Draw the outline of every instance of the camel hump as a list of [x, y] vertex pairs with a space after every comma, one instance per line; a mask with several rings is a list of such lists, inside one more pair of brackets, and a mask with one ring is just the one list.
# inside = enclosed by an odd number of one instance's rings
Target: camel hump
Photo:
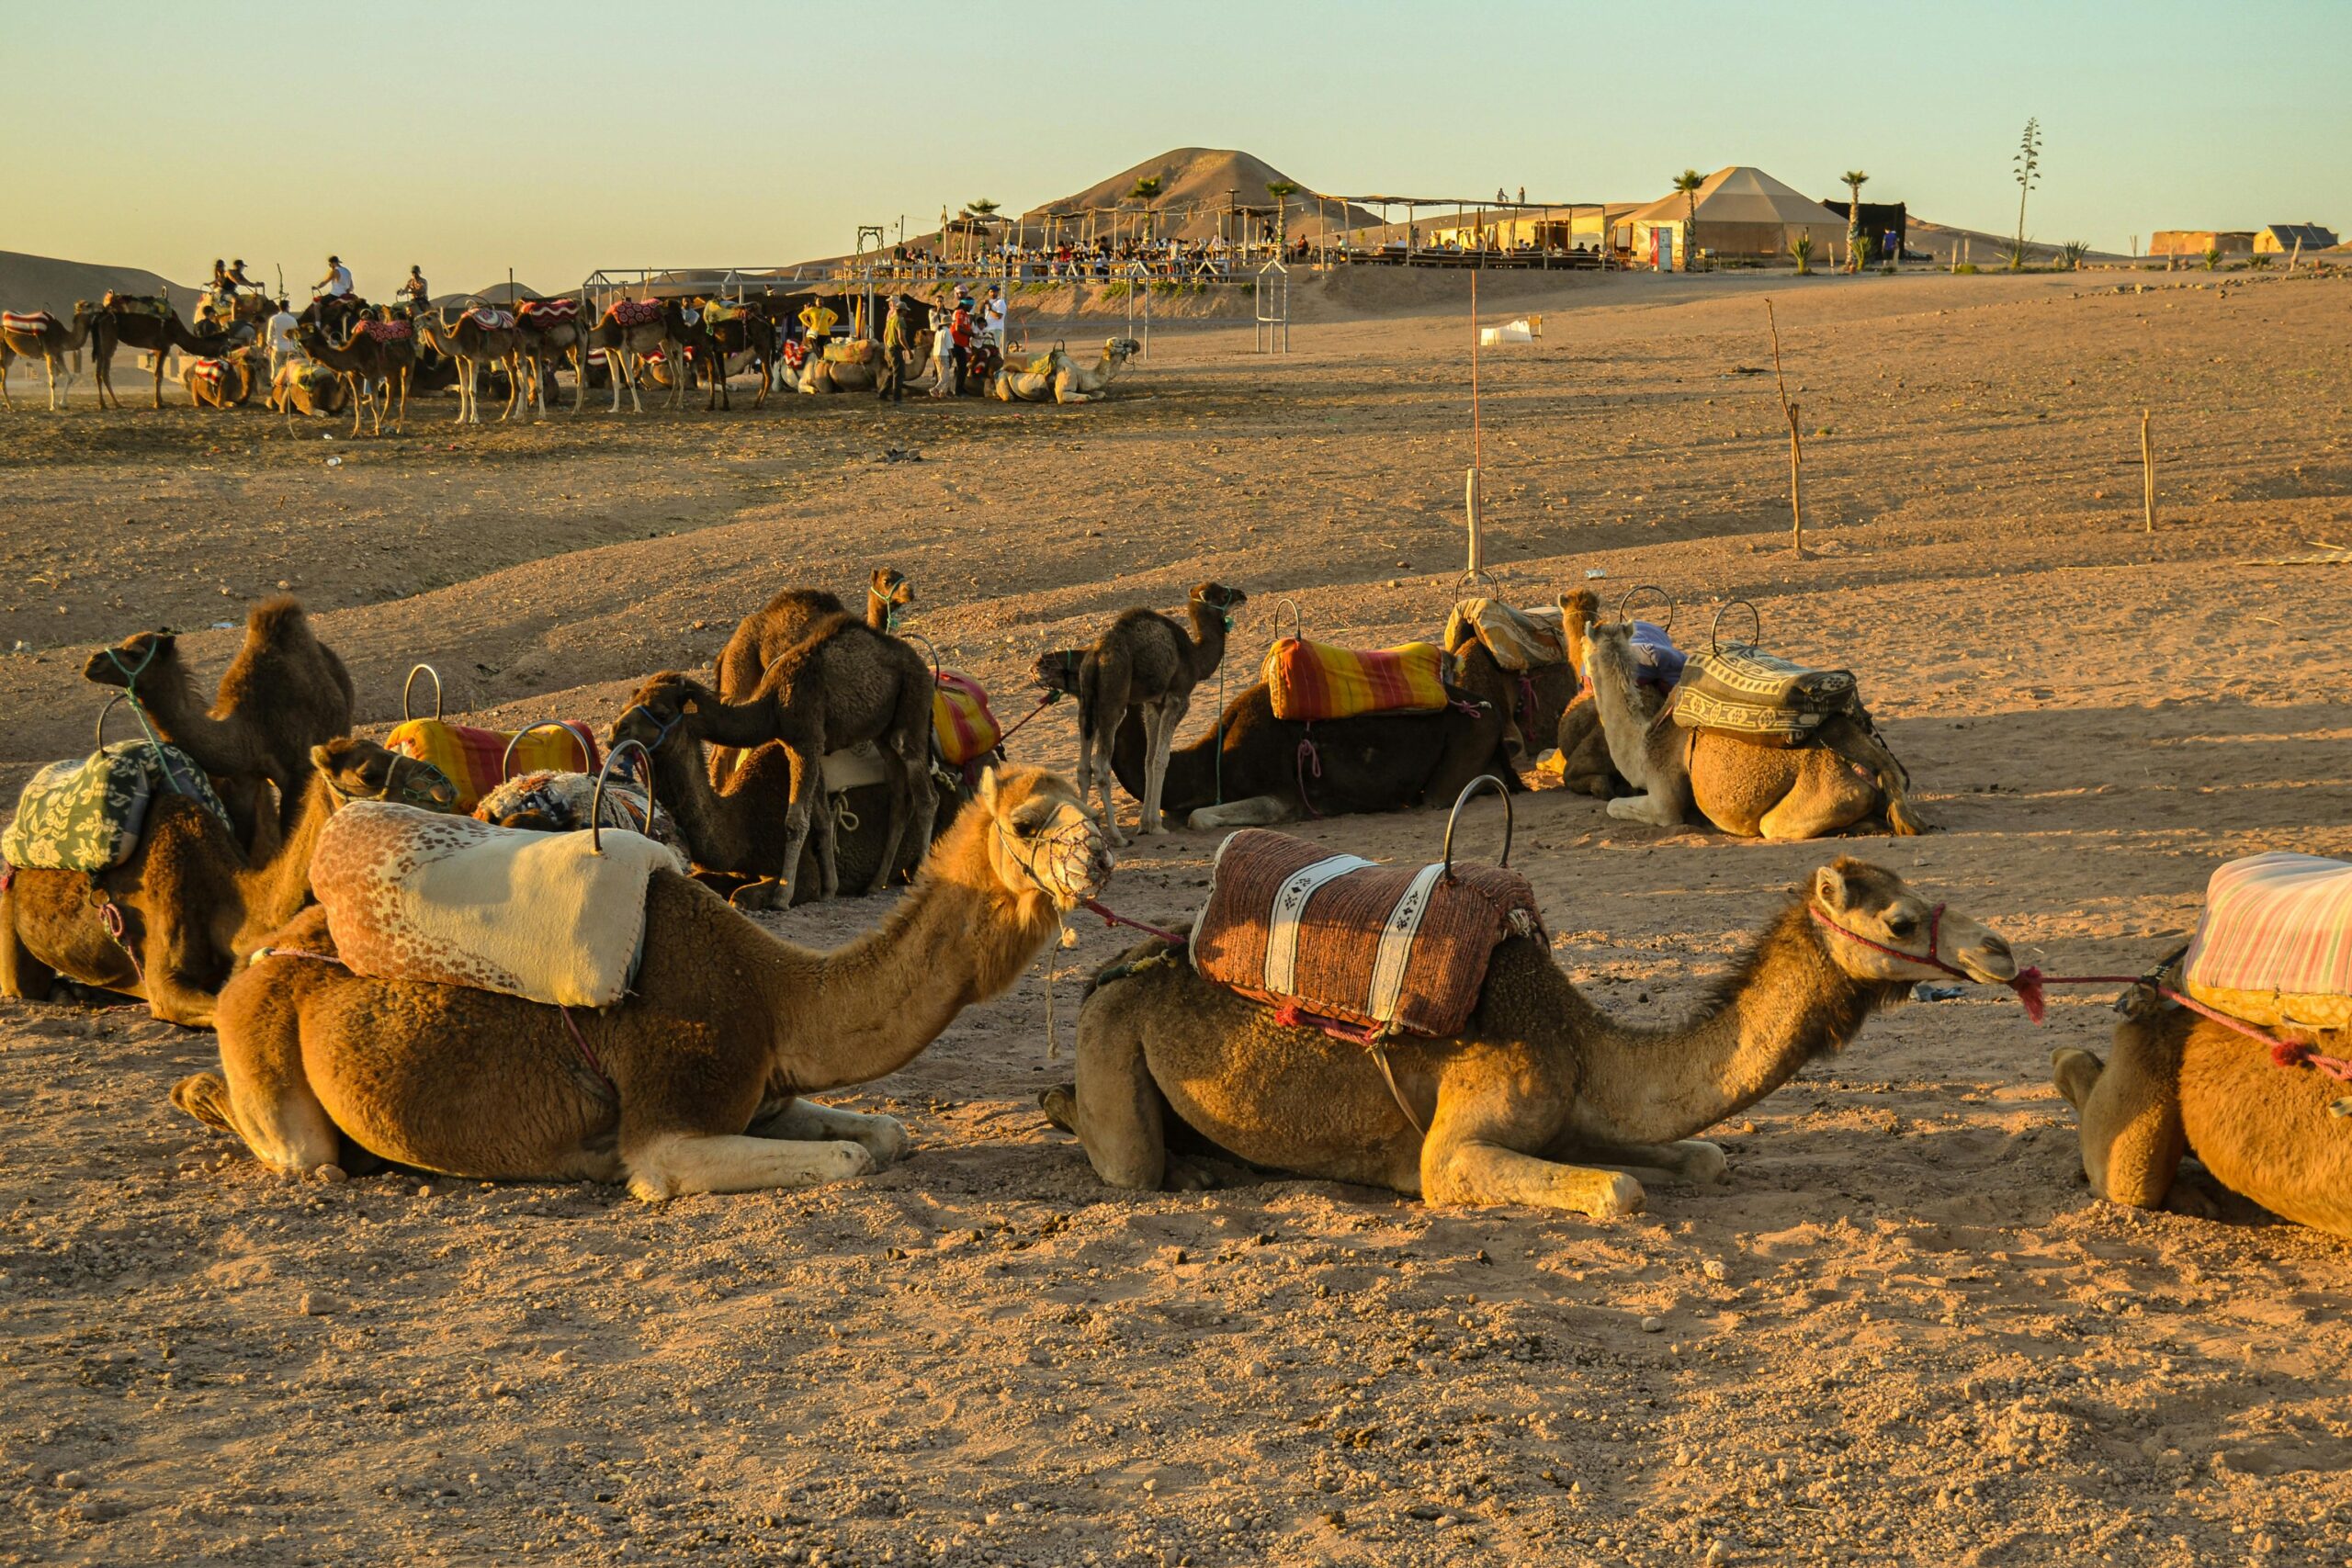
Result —
[[288, 642], [314, 640], [308, 625], [306, 610], [299, 599], [290, 594], [280, 594], [263, 601], [249, 613], [246, 630], [249, 641]]

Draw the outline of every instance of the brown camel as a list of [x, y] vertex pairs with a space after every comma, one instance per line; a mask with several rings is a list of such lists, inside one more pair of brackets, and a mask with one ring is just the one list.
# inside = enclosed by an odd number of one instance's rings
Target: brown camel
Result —
[[[368, 1156], [472, 1179], [624, 1181], [641, 1198], [807, 1186], [867, 1173], [904, 1153], [906, 1134], [895, 1119], [831, 1110], [798, 1096], [884, 1077], [915, 1057], [967, 1006], [1005, 989], [1054, 936], [1065, 910], [1095, 893], [1111, 869], [1102, 846], [1066, 782], [1035, 769], [985, 775], [974, 808], [934, 847], [912, 889], [873, 931], [827, 953], [777, 941], [687, 877], [658, 870], [649, 884], [642, 963], [627, 1000], [602, 1012], [565, 1011], [506, 995], [439, 985], [372, 980], [310, 957], [268, 957], [230, 984], [220, 1001], [222, 1073], [183, 1079], [172, 1099], [201, 1121], [241, 1136], [260, 1159], [284, 1172], [339, 1178], [347, 1145]], [[311, 912], [278, 935], [276, 945], [332, 953], [323, 911]]]
[[[353, 436], [358, 435], [364, 413], [373, 419], [372, 434], [380, 435], [384, 408], [393, 408], [395, 434], [402, 433], [406, 402], [416, 361], [416, 339], [412, 323], [360, 321], [348, 344], [338, 347], [315, 325], [298, 328], [298, 339], [311, 360], [341, 374], [348, 389], [354, 413]], [[376, 401], [377, 391], [381, 393], [382, 406]]]
[[730, 356], [748, 354], [756, 360], [760, 382], [752, 407], [763, 408], [772, 389], [778, 352], [775, 324], [765, 316], [753, 310], [716, 322], [704, 320], [696, 347], [696, 359], [709, 383], [706, 412], [723, 406], [731, 410], [727, 368]]
[[[1568, 710], [1589, 701], [1580, 691], [1580, 674], [1572, 653], [1568, 660], [1517, 671], [1505, 669], [1466, 624], [1448, 649], [1457, 660], [1451, 682], [1506, 716], [1505, 753], [1519, 766], [1531, 765], [1543, 749], [1554, 743]], [[1587, 621], [1595, 600], [1590, 589], [1581, 589], [1576, 596], [1585, 602]], [[1565, 621], [1571, 596], [1562, 597]]]
[[1644, 716], [1645, 700], [1635, 676], [1630, 623], [1621, 620], [1592, 626], [1586, 636], [1586, 666], [1615, 770], [1645, 793], [1611, 799], [1606, 807], [1612, 818], [1679, 829], [1692, 806], [1723, 832], [1777, 840], [1800, 840], [1837, 833], [1876, 817], [1895, 835], [1922, 834], [1928, 827], [1907, 805], [1905, 771], [1863, 719], [1838, 714], [1824, 722], [1814, 743], [1793, 748], [1771, 747], [1709, 730], [1688, 730], [1668, 719]]
[[576, 313], [562, 313], [549, 308], [553, 301], [523, 300], [514, 317], [527, 399], [536, 400], [544, 417], [546, 376], [554, 367], [568, 363], [574, 377], [574, 393], [571, 412], [575, 418], [580, 413], [587, 380], [587, 359], [590, 325]]
[[183, 379], [192, 407], [225, 410], [249, 403], [257, 381], [250, 348], [239, 348], [216, 358], [193, 359], [184, 369]]
[[[746, 701], [772, 662], [804, 639], [821, 620], [848, 613], [841, 599], [826, 589], [787, 588], [777, 592], [763, 607], [742, 619], [722, 649], [716, 665], [718, 695], [730, 702]], [[865, 623], [877, 632], [890, 633], [913, 598], [912, 583], [894, 569], [879, 568], [871, 574], [865, 603]], [[743, 761], [742, 754], [734, 748], [715, 746], [709, 751], [713, 780], [723, 781]]]
[[1233, 612], [1248, 601], [1245, 593], [1215, 582], [1202, 582], [1193, 589], [1186, 606], [1193, 629], [1190, 638], [1175, 619], [1142, 606], [1123, 612], [1083, 659], [1077, 671], [1079, 736], [1078, 789], [1091, 810], [1099, 789], [1104, 834], [1114, 847], [1123, 845], [1112, 788], [1112, 750], [1121, 724], [1131, 709], [1142, 718], [1147, 750], [1139, 831], [1148, 836], [1165, 832], [1161, 796], [1174, 736], [1188, 710], [1193, 688], [1216, 671], [1223, 657]]
[[315, 638], [300, 603], [290, 596], [277, 596], [254, 605], [248, 615], [244, 640], [222, 678], [209, 710], [203, 705], [172, 633], [140, 633], [93, 654], [85, 665], [85, 678], [99, 684], [126, 687], [144, 707], [159, 736], [187, 752], [206, 773], [221, 778], [266, 777], [278, 790], [280, 830], [289, 830], [313, 768], [312, 747], [350, 732], [356, 696], [340, 657]]
[[[621, 389], [627, 386], [633, 412], [643, 412], [638, 384], [645, 376], [647, 357], [659, 351], [673, 364], [683, 364], [685, 350], [698, 333], [685, 323], [681, 302], [674, 300], [618, 301], [608, 308], [593, 331], [592, 342], [604, 355], [604, 363], [613, 388], [612, 413], [619, 412]], [[667, 408], [683, 409], [685, 377], [674, 374], [670, 377]]]
[[459, 408], [456, 423], [479, 424], [483, 423], [479, 412], [478, 387], [483, 372], [503, 368], [508, 379], [508, 396], [499, 422], [507, 422], [523, 392], [521, 361], [522, 337], [511, 314], [475, 305], [461, 311], [453, 322], [443, 310], [420, 310], [411, 321], [421, 346], [447, 356], [456, 364]]
[[[1562, 787], [1606, 801], [1629, 788], [1614, 768], [1589, 682], [1584, 677], [1583, 650], [1587, 633], [1599, 613], [1598, 596], [1588, 587], [1560, 597], [1563, 639], [1577, 682], [1576, 692], [1561, 709], [1552, 737], [1557, 750], [1557, 770]], [[1646, 700], [1636, 706], [1651, 705], [1664, 694], [1644, 682], [1639, 692]]]
[[2079, 1115], [2082, 1163], [2095, 1194], [2136, 1209], [2168, 1207], [2207, 1218], [2215, 1211], [2207, 1197], [2177, 1179], [2182, 1159], [2192, 1153], [2222, 1185], [2290, 1221], [2352, 1238], [2352, 1139], [2346, 1131], [2351, 1089], [2309, 1066], [2280, 1068], [2262, 1043], [2166, 1000], [2154, 986], [2143, 981], [2120, 998], [2109, 1060], [2073, 1046], [2052, 1052], [2056, 1087]]
[[157, 1019], [194, 1028], [212, 1026], [216, 995], [242, 957], [297, 913], [309, 895], [309, 861], [328, 818], [347, 798], [399, 799], [444, 810], [456, 803], [455, 787], [433, 766], [392, 753], [373, 742], [344, 736], [314, 749], [314, 770], [299, 795], [293, 829], [251, 862], [216, 815], [187, 797], [165, 791], [152, 801], [140, 844], [125, 863], [98, 874], [19, 867], [9, 874], [0, 895], [0, 995], [45, 1000], [56, 976], [142, 998]]
[[[883, 887], [910, 821], [916, 844], [929, 841], [936, 806], [933, 791], [915, 787], [930, 772], [934, 682], [930, 666], [908, 645], [842, 615], [820, 620], [805, 639], [775, 660], [745, 700], [733, 704], [678, 671], [658, 674], [639, 691], [625, 718], [641, 728], [656, 710], [667, 716], [693, 714], [700, 736], [741, 750], [780, 741], [790, 767], [790, 794], [786, 814], [786, 844], [774, 886], [749, 890], [737, 900], [751, 908], [787, 905], [823, 790], [822, 759], [867, 741], [876, 746], [890, 794], [886, 829], [869, 894]], [[831, 812], [825, 812], [818, 842], [823, 897], [838, 891]], [[616, 739], [629, 739], [633, 731], [616, 725]]]
[[[97, 308], [85, 301], [78, 303], [70, 323], [61, 321], [46, 311], [0, 313], [0, 408], [12, 408], [6, 385], [10, 364], [17, 357], [40, 360], [47, 377], [50, 412], [60, 412], [65, 405], [65, 392], [80, 371], [81, 350], [91, 336], [93, 322], [99, 313]], [[61, 389], [58, 378], [62, 368], [66, 372], [66, 388]]]
[[342, 412], [350, 390], [339, 374], [303, 356], [289, 357], [279, 365], [265, 406], [286, 416], [288, 422], [297, 412], [304, 416], [332, 416]]
[[101, 313], [93, 325], [92, 359], [100, 408], [122, 406], [111, 380], [111, 361], [118, 344], [153, 354], [153, 407], [163, 408], [161, 388], [165, 362], [175, 350], [186, 355], [203, 356], [219, 353], [220, 339], [197, 335], [178, 317], [164, 296], [134, 296], [109, 291], [100, 300]]
[[1874, 1012], [1900, 1002], [1915, 981], [1945, 977], [1927, 953], [1985, 982], [2007, 982], [2017, 971], [2007, 942], [1975, 921], [1948, 909], [1934, 920], [1929, 902], [1891, 872], [1842, 856], [1799, 886], [1747, 953], [1686, 1023], [1664, 1030], [1620, 1023], [1593, 1006], [1553, 959], [1543, 936], [1509, 936], [1496, 950], [1470, 1026], [1456, 1039], [1395, 1038], [1385, 1048], [1396, 1091], [1360, 1045], [1275, 1021], [1273, 1011], [1202, 978], [1188, 962], [1149, 963], [1167, 944], [1148, 943], [1100, 975], [1080, 1014], [1076, 1081], [1040, 1097], [1050, 1120], [1080, 1137], [1097, 1173], [1111, 1185], [1138, 1190], [1205, 1185], [1206, 1168], [1169, 1153], [1169, 1132], [1193, 1134], [1227, 1156], [1309, 1178], [1383, 1186], [1444, 1205], [1524, 1204], [1611, 1217], [1640, 1211], [1645, 1195], [1627, 1168], [1705, 1182], [1725, 1169], [1722, 1149], [1693, 1135], [1763, 1097], [1816, 1056], [1842, 1049]]

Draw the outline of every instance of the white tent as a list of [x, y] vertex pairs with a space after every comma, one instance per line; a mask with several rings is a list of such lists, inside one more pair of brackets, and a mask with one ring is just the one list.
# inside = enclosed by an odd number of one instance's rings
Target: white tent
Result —
[[[1833, 243], [1844, 239], [1845, 217], [1757, 168], [1735, 165], [1718, 171], [1704, 181], [1695, 196], [1695, 247], [1705, 254], [1726, 256], [1786, 257], [1788, 243], [1800, 233], [1810, 233], [1825, 261]], [[1651, 255], [1657, 231], [1668, 231], [1676, 266], [1687, 265], [1687, 252], [1694, 238], [1682, 231], [1691, 225], [1693, 198], [1674, 192], [1618, 220], [1616, 242], [1644, 256]]]

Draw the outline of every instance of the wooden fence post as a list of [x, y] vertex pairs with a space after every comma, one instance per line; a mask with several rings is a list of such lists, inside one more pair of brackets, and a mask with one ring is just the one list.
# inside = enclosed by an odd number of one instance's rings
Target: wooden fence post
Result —
[[2143, 473], [2143, 506], [2144, 532], [2153, 533], [2156, 513], [2156, 472], [2152, 443], [2151, 418], [2149, 412], [2143, 408], [2141, 430], [2141, 442]]
[[1782, 370], [1776, 317], [1771, 301], [1768, 299], [1766, 302], [1772, 340], [1776, 382], [1789, 432], [1792, 477], [1792, 551], [1799, 556], [1803, 556], [1801, 441], [1798, 406], [1788, 400]]

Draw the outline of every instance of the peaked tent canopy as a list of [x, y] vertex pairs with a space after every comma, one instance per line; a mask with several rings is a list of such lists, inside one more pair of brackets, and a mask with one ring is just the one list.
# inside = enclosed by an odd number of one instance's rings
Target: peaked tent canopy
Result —
[[[1701, 251], [1721, 255], [1775, 256], [1785, 254], [1789, 242], [1801, 233], [1810, 233], [1824, 252], [1845, 235], [1846, 217], [1755, 167], [1734, 165], [1717, 171], [1703, 182], [1695, 197], [1695, 234], [1690, 241]], [[1633, 244], [1646, 229], [1659, 226], [1686, 227], [1692, 220], [1691, 198], [1673, 192], [1630, 213], [1617, 221], [1621, 243]]]

